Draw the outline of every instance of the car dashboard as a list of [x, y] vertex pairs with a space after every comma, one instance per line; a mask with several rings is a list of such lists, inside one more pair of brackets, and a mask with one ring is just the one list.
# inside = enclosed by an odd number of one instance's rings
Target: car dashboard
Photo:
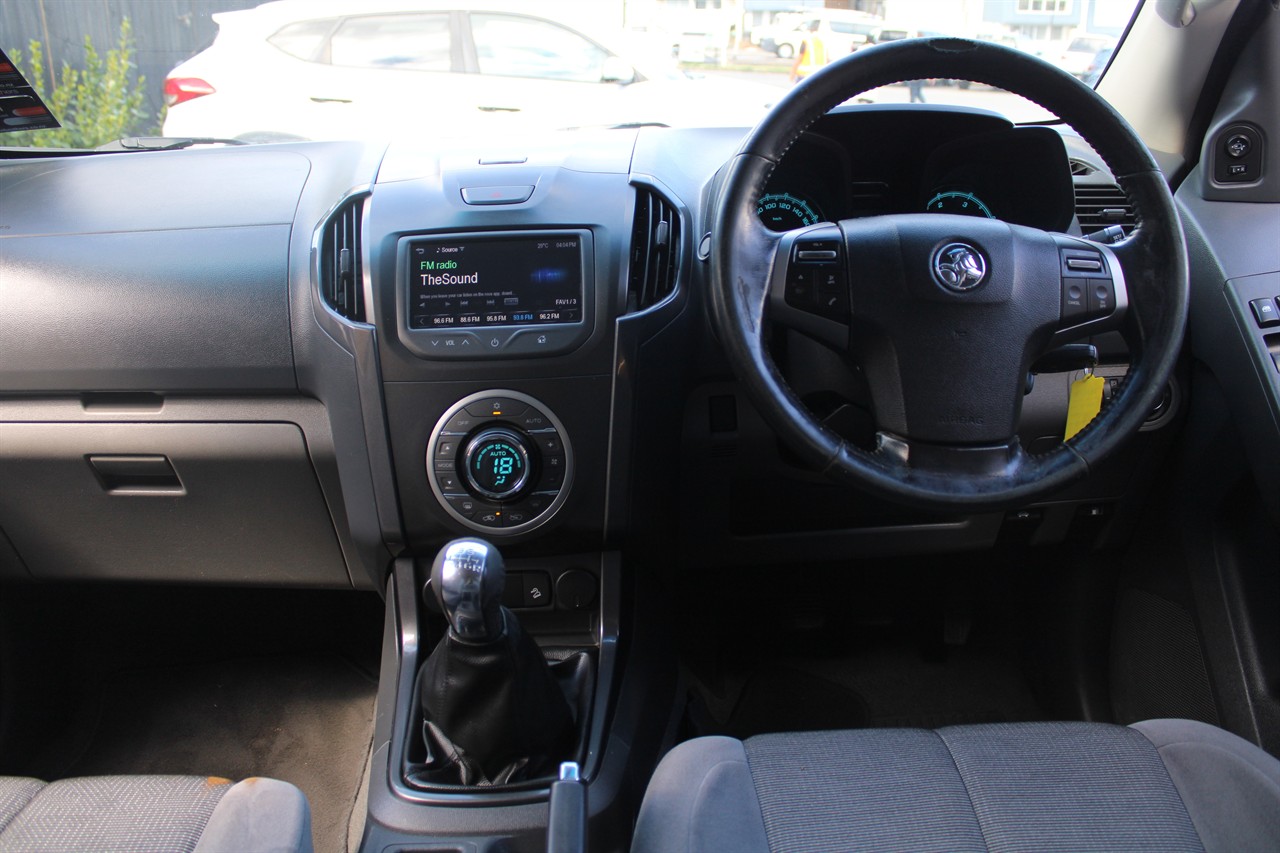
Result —
[[[506, 601], [543, 645], [592, 649], [599, 665], [592, 720], [628, 713], [614, 656], [628, 642], [630, 690], [666, 697], [644, 680], [645, 636], [626, 633], [638, 576], [659, 573], [669, 589], [700, 574], [811, 562], [923, 556], [1029, 546], [1107, 548], [1129, 538], [1185, 414], [1186, 372], [1177, 373], [1140, 433], [1084, 480], [1046, 500], [979, 513], [899, 507], [828, 480], [783, 446], [740, 388], [708, 318], [712, 225], [722, 169], [742, 143], [744, 130], [644, 127], [483, 141], [318, 142], [9, 160], [0, 165], [0, 295], [0, 579], [110, 581], [373, 590], [386, 596], [388, 614], [373, 751], [370, 830], [382, 845], [478, 832], [472, 795], [416, 783], [407, 771], [421, 747], [409, 700], [428, 635], [423, 590], [431, 557], [449, 539], [478, 535], [503, 547], [511, 580]], [[961, 213], [1112, 242], [1136, 222], [1123, 192], [1090, 147], [1065, 126], [1016, 126], [994, 113], [948, 106], [841, 106], [813, 124], [771, 173], [756, 212], [767, 229], [785, 231], [887, 213]], [[876, 421], [858, 364], [792, 328], [767, 333], [779, 371], [822, 424], [865, 446]], [[1060, 446], [1076, 367], [1057, 365], [1029, 375], [1017, 432], [1032, 454]], [[594, 725], [583, 753], [584, 778], [626, 779], [649, 753], [606, 748], [607, 727]], [[512, 833], [541, 825], [537, 787], [491, 794], [512, 811]], [[1080, 340], [1096, 347], [1109, 389], [1124, 380], [1129, 350], [1117, 334]], [[416, 808], [441, 807], [428, 821]]]
[[[3, 175], [9, 208], [25, 211], [5, 232], [5, 357], [0, 372], [13, 473], [40, 483], [35, 494], [5, 494], [0, 519], [11, 543], [10, 574], [274, 583], [378, 585], [391, 555], [429, 552], [454, 534], [479, 533], [539, 555], [613, 549], [646, 524], [669, 524], [699, 560], [769, 559], [800, 532], [830, 551], [989, 546], [1009, 520], [1002, 515], [947, 517], [895, 508], [823, 482], [777, 446], [737, 390], [706, 323], [707, 251], [715, 174], [740, 142], [741, 130], [642, 129], [557, 134], [489, 147], [414, 144], [309, 143], [9, 162]], [[1081, 140], [1054, 127], [1014, 126], [996, 114], [958, 108], [857, 106], [837, 109], [811, 127], [771, 174], [758, 214], [773, 231], [881, 213], [933, 211], [1000, 218], [1038, 228], [1072, 232], [1133, 223], [1122, 196]], [[856, 433], [870, 416], [854, 379], [817, 388], [837, 357], [803, 338], [779, 342], [779, 361], [818, 410]], [[1067, 374], [1043, 377], [1027, 395], [1020, 434], [1029, 447], [1060, 442]], [[1120, 495], [1101, 475], [1070, 500], [1054, 504], [1045, 536], [1061, 536], [1083, 506], [1095, 512]], [[1123, 376], [1124, 344], [1101, 340], [1113, 376]], [[56, 526], [95, 531], [50, 548]], [[154, 560], [134, 560], [124, 543], [146, 542]]]

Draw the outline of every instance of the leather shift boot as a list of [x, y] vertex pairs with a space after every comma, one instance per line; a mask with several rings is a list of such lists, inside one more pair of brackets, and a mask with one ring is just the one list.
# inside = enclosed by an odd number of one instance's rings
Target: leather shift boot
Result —
[[500, 784], [538, 775], [572, 748], [574, 724], [569, 705], [537, 645], [521, 629], [517, 619], [503, 608], [505, 631], [496, 641], [474, 645], [454, 638], [451, 631], [440, 641], [423, 666], [420, 697], [424, 713], [424, 737], [434, 763], [454, 763], [462, 785]]

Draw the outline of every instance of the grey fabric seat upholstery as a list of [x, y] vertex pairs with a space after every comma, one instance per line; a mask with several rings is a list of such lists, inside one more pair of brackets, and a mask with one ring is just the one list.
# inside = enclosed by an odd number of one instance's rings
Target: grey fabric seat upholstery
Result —
[[1212, 726], [1181, 720], [1157, 720], [1126, 727], [1091, 723], [1033, 723], [951, 727], [937, 730], [895, 729], [769, 734], [742, 741], [720, 737], [699, 738], [679, 745], [664, 758], [650, 782], [636, 828], [632, 853], [685, 851], [1016, 850], [1280, 851], [1280, 760], [1238, 737]]
[[309, 804], [300, 789], [287, 782], [256, 777], [236, 783], [223, 779], [189, 776], [102, 776], [67, 779], [49, 784], [30, 778], [0, 777], [0, 852], [17, 853], [28, 851], [128, 851], [132, 853], [257, 853], [310, 853], [312, 847]]

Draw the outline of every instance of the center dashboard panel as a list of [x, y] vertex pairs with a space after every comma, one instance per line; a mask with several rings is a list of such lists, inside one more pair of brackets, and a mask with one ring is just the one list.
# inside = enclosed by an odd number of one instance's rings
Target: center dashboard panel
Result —
[[[388, 430], [406, 545], [425, 552], [454, 536], [472, 532], [505, 544], [537, 540], [539, 550], [599, 549], [606, 520], [612, 403], [613, 321], [626, 304], [624, 265], [635, 195], [629, 175], [635, 132], [613, 132], [603, 139], [584, 138], [492, 156], [472, 153], [425, 162], [397, 160], [394, 145], [375, 184], [366, 217], [370, 298], [376, 324]], [[487, 187], [531, 186], [529, 197], [502, 204], [474, 204]]]

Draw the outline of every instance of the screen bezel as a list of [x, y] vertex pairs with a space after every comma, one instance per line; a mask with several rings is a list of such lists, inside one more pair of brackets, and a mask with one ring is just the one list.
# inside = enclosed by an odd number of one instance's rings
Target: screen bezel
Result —
[[[549, 230], [515, 230], [404, 235], [398, 241], [397, 262], [397, 325], [401, 342], [418, 356], [431, 359], [459, 360], [533, 357], [562, 354], [578, 347], [590, 337], [596, 309], [593, 233], [587, 229], [570, 228]], [[573, 322], [414, 328], [410, 325], [414, 299], [411, 247], [425, 242], [443, 244], [521, 241], [566, 238], [578, 238], [581, 275], [580, 289], [581, 319]]]

